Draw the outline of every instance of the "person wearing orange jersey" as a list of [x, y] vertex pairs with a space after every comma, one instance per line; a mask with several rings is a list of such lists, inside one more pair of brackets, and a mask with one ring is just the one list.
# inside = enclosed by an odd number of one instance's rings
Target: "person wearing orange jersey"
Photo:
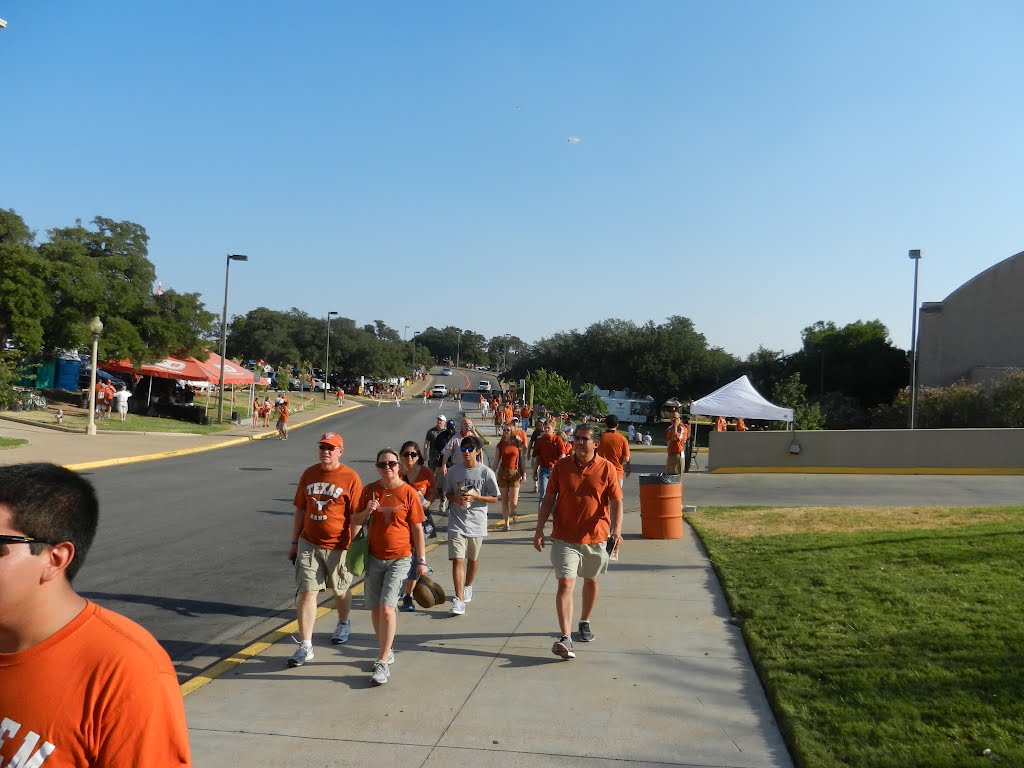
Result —
[[591, 643], [595, 638], [589, 621], [599, 596], [598, 577], [607, 570], [609, 557], [618, 552], [622, 544], [621, 530], [623, 513], [622, 494], [616, 471], [610, 462], [597, 455], [594, 427], [580, 424], [574, 431], [574, 453], [558, 461], [553, 469], [538, 516], [533, 545], [540, 552], [545, 546], [545, 523], [554, 514], [551, 536], [551, 560], [558, 583], [556, 598], [556, 612], [560, 633], [552, 648], [553, 653], [566, 660], [576, 658], [570, 628], [574, 611], [573, 590], [578, 576], [584, 579], [581, 618], [578, 629], [578, 640]]
[[[425, 514], [424, 531], [427, 538], [437, 538], [436, 528], [429, 511], [429, 507], [438, 495], [434, 472], [424, 466], [424, 459], [415, 441], [408, 441], [401, 446], [399, 453], [401, 463], [400, 472], [404, 480], [417, 491]], [[405, 583], [400, 612], [414, 612], [413, 591], [417, 579], [414, 573], [410, 573]]]
[[339, 621], [331, 637], [332, 644], [345, 644], [350, 636], [351, 587], [353, 576], [346, 566], [346, 554], [353, 537], [358, 531], [351, 521], [362, 491], [362, 484], [357, 473], [340, 462], [344, 444], [340, 434], [328, 431], [318, 441], [319, 461], [305, 470], [300, 477], [294, 498], [294, 511], [292, 533], [288, 557], [294, 565], [297, 591], [296, 602], [300, 644], [288, 663], [292, 667], [300, 666], [313, 658], [312, 636], [317, 610], [317, 598], [321, 590], [332, 589]]
[[747, 427], [743, 418], [739, 416], [736, 421], [735, 431], [739, 432], [743, 432], [747, 431]]
[[517, 509], [518, 508], [520, 483], [525, 474], [526, 454], [526, 445], [518, 436], [512, 425], [507, 424], [502, 427], [502, 436], [494, 451], [494, 462], [492, 468], [496, 475], [498, 487], [501, 495], [502, 511], [502, 519], [501, 528], [508, 531], [510, 524], [518, 522]]
[[538, 481], [539, 505], [543, 500], [552, 469], [558, 460], [566, 455], [567, 445], [561, 435], [556, 431], [553, 419], [548, 417], [543, 424], [543, 433], [534, 444], [533, 455], [533, 466], [534, 478]]
[[667, 454], [665, 474], [682, 474], [682, 461], [689, 432], [689, 426], [683, 423], [678, 410], [673, 410], [670, 425], [666, 430], [666, 438]]
[[0, 467], [0, 766], [16, 766], [134, 768], [138, 766], [191, 766], [191, 758], [184, 707], [177, 676], [167, 654], [150, 633], [136, 623], [77, 594], [72, 584], [92, 544], [98, 524], [99, 507], [94, 487], [77, 473], [52, 464], [23, 464]]
[[630, 450], [628, 441], [618, 430], [618, 418], [614, 415], [609, 415], [605, 417], [606, 430], [602, 433], [597, 450], [597, 454], [611, 462], [615, 468], [619, 479], [620, 488], [624, 483], [624, 477], [628, 477], [631, 473], [630, 456]]
[[724, 416], [716, 416], [714, 423], [714, 430], [718, 432], [723, 432], [727, 431], [727, 424], [726, 420]]
[[[353, 514], [353, 523], [359, 525], [368, 524], [368, 555], [364, 579], [365, 601], [371, 612], [371, 617], [379, 648], [378, 659], [374, 662], [371, 680], [374, 685], [385, 685], [390, 677], [390, 665], [394, 663], [393, 644], [397, 629], [397, 608], [403, 582], [411, 571], [418, 577], [428, 574], [422, 525], [425, 519], [418, 492], [401, 477], [398, 451], [386, 448], [378, 452], [376, 462], [379, 479], [363, 489], [359, 512]], [[414, 554], [417, 564], [411, 568]]]
[[524, 403], [520, 410], [521, 426], [527, 429], [531, 426], [532, 409], [528, 403]]

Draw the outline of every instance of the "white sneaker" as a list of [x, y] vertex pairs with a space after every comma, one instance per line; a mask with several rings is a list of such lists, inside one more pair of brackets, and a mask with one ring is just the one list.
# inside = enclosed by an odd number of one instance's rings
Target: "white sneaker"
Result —
[[314, 658], [311, 642], [302, 642], [287, 663], [289, 667], [298, 667]]
[[395, 655], [393, 650], [394, 649], [390, 650], [387, 658], [384, 663], [389, 666], [395, 663]]
[[374, 685], [382, 685], [388, 683], [389, 673], [389, 668], [386, 663], [378, 660], [374, 662], [371, 680]]
[[464, 586], [464, 602], [468, 604], [472, 601], [473, 591], [473, 586]]
[[449, 612], [449, 616], [464, 615], [466, 610], [465, 602], [458, 599], [457, 597], [453, 597], [453, 601], [452, 606]]

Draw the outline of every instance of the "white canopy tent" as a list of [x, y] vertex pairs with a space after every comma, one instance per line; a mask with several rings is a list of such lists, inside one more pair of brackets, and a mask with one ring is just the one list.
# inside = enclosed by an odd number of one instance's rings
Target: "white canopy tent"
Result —
[[689, 410], [691, 415], [722, 416], [781, 421], [792, 423], [794, 415], [793, 409], [780, 407], [769, 402], [757, 392], [746, 375], [744, 375], [704, 397], [691, 403]]

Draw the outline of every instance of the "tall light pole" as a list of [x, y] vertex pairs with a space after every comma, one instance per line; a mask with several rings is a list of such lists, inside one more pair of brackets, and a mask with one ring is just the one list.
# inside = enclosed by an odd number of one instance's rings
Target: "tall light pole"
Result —
[[416, 336], [421, 332], [413, 330], [412, 335], [412, 364], [413, 378], [415, 381], [416, 375]]
[[228, 297], [229, 275], [231, 261], [248, 261], [248, 255], [232, 254], [228, 254], [226, 258], [225, 293], [222, 320], [222, 337], [221, 341], [218, 404], [218, 423], [223, 423], [223, 410], [225, 367]]
[[329, 383], [329, 362], [330, 340], [330, 327], [331, 317], [340, 314], [336, 311], [328, 311], [327, 316], [327, 335], [326, 350], [324, 374], [324, 399], [327, 400], [327, 390]]
[[461, 338], [463, 331], [461, 328], [458, 332], [457, 351], [457, 355], [456, 368], [460, 368], [460, 358]]
[[912, 431], [916, 425], [917, 393], [916, 377], [917, 369], [917, 355], [918, 287], [919, 264], [922, 254], [920, 249], [909, 250], [909, 258], [914, 261], [914, 279], [911, 348], [911, 387], [910, 400], [909, 427]]
[[96, 380], [97, 376], [97, 360], [98, 340], [103, 328], [103, 324], [100, 318], [96, 315], [88, 325], [93, 337], [91, 355], [90, 391], [89, 398], [89, 412], [87, 430], [87, 435], [96, 435], [97, 431], [95, 421]]

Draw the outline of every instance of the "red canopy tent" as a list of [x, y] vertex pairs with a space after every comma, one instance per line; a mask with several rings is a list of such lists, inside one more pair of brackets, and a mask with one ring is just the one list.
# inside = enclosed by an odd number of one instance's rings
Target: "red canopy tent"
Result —
[[106, 361], [99, 364], [100, 368], [107, 371], [161, 378], [190, 380], [195, 381], [219, 381], [219, 370], [217, 376], [211, 379], [209, 373], [200, 362], [192, 358], [181, 360], [172, 357], [168, 357], [156, 363], [143, 364], [138, 368], [128, 359]]

